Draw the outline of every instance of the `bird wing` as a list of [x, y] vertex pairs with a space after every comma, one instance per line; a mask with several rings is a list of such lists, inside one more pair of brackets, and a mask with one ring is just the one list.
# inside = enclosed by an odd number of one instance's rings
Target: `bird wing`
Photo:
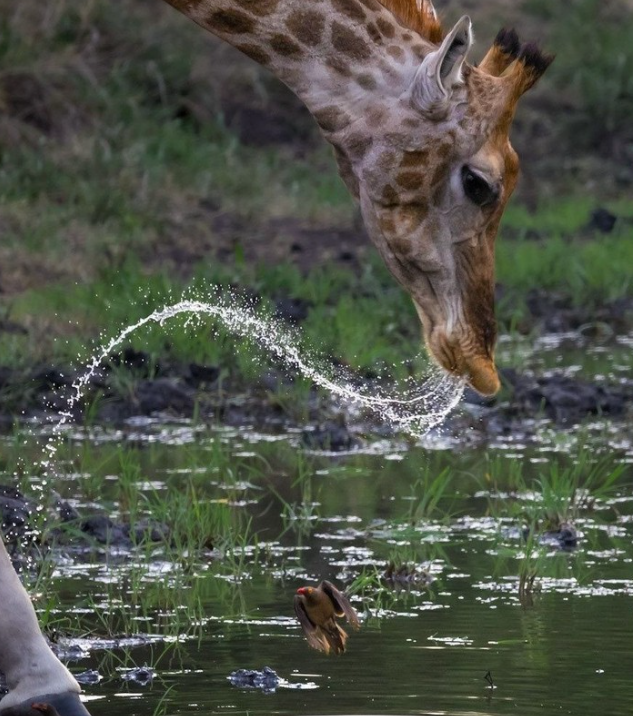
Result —
[[330, 581], [323, 580], [320, 587], [323, 591], [331, 600], [334, 605], [336, 615], [342, 617], [344, 616], [350, 624], [356, 628], [360, 627], [360, 623], [356, 612], [349, 601], [346, 595], [339, 591]]
[[295, 613], [308, 642], [311, 647], [328, 654], [330, 650], [330, 643], [321, 628], [312, 622], [305, 607], [304, 598], [297, 594], [294, 598], [294, 607]]

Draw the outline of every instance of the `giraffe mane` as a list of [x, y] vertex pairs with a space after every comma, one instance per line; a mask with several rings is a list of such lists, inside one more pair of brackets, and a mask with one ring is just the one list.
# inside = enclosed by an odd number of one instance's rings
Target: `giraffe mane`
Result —
[[378, 0], [382, 5], [390, 11], [407, 26], [421, 35], [433, 43], [440, 43], [444, 36], [441, 24], [430, 1], [426, 0]]

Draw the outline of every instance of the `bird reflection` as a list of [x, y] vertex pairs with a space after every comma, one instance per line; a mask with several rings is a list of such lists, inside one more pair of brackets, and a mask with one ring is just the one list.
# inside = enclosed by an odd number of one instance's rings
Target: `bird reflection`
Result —
[[330, 582], [325, 580], [317, 587], [300, 587], [294, 597], [294, 606], [295, 612], [310, 646], [327, 654], [332, 651], [336, 654], [344, 653], [348, 636], [336, 621], [336, 617], [345, 617], [350, 624], [357, 629], [360, 625], [358, 617], [347, 597]]

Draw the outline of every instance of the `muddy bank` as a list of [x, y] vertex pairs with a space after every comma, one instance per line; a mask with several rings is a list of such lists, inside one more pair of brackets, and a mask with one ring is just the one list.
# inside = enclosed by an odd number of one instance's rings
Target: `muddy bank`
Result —
[[[276, 369], [263, 369], [257, 378], [246, 380], [233, 365], [211, 365], [175, 360], [167, 351], [158, 358], [129, 346], [107, 358], [90, 376], [79, 400], [72, 400], [74, 386], [86, 370], [51, 363], [18, 368], [0, 367], [0, 429], [6, 433], [25, 421], [43, 424], [57, 421], [64, 412], [72, 424], [121, 426], [141, 416], [166, 421], [183, 418], [235, 427], [249, 427], [269, 432], [286, 432], [289, 428], [300, 434], [301, 444], [311, 450], [350, 451], [360, 445], [362, 433], [391, 435], [370, 416], [356, 416], [354, 429], [349, 429], [344, 410], [316, 388], [298, 391], [292, 377]], [[543, 419], [565, 428], [595, 417], [624, 421], [633, 411], [633, 384], [628, 376], [590, 379], [570, 375], [563, 369], [541, 370], [527, 367], [501, 370], [503, 390], [493, 401], [483, 400], [471, 391], [467, 391], [460, 416], [450, 416], [447, 424], [457, 435], [466, 423], [480, 436], [508, 435], [526, 422]], [[560, 355], [597, 346], [606, 352], [620, 340], [629, 341], [633, 323], [633, 298], [622, 298], [595, 309], [574, 305], [569, 296], [535, 289], [522, 299], [527, 311], [518, 331], [530, 336], [530, 342], [539, 354], [539, 335], [556, 340]], [[276, 317], [294, 326], [300, 325], [315, 307], [310, 301], [280, 294], [274, 300]], [[18, 323], [6, 320], [0, 323], [0, 333], [29, 332]], [[257, 304], [263, 299], [255, 290], [239, 287], [240, 294]], [[508, 301], [502, 286], [498, 287], [497, 302]], [[368, 373], [364, 376], [369, 384], [376, 376]]]
[[[83, 399], [70, 408], [71, 422], [81, 425], [125, 426], [141, 416], [166, 421], [183, 418], [234, 427], [245, 427], [275, 433], [291, 431], [299, 434], [301, 444], [311, 450], [352, 451], [364, 440], [359, 435], [385, 434], [385, 426], [377, 425], [373, 416], [355, 417], [353, 430], [349, 426], [345, 411], [314, 386], [308, 393], [296, 391], [289, 378], [280, 372], [268, 371], [251, 383], [232, 377], [230, 371], [220, 366], [179, 363], [167, 360], [156, 363], [144, 352], [128, 349], [103, 365], [89, 381]], [[625, 420], [633, 414], [633, 382], [610, 383], [603, 379], [593, 380], [567, 375], [562, 371], [550, 371], [543, 375], [504, 368], [501, 372], [504, 387], [499, 397], [485, 401], [472, 391], [467, 391], [458, 416], [449, 416], [447, 426], [458, 434], [465, 422], [479, 435], [491, 437], [525, 431], [525, 424], [535, 420], [545, 420], [561, 428], [568, 428], [590, 419]], [[62, 412], [68, 411], [68, 400], [73, 392], [72, 385], [81, 375], [63, 367], [41, 366], [30, 371], [0, 371], [0, 387], [4, 395], [0, 423], [6, 433], [25, 420], [46, 423], [58, 421]]]

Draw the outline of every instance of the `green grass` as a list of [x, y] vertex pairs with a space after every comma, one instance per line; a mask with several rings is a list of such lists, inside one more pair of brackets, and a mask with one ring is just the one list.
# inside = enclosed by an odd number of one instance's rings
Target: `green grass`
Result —
[[570, 297], [574, 306], [596, 306], [632, 293], [633, 277], [629, 268], [633, 263], [633, 227], [625, 235], [605, 237], [597, 241], [565, 239], [555, 235], [543, 240], [500, 241], [497, 248], [497, 278], [507, 289], [516, 295], [523, 296], [532, 289], [551, 291]]
[[[493, 460], [482, 477], [481, 485], [492, 492], [489, 502], [491, 514], [498, 516], [511, 516], [527, 525], [534, 531], [557, 530], [562, 523], [571, 522], [594, 509], [597, 503], [603, 503], [615, 495], [622, 485], [622, 479], [627, 473], [624, 465], [614, 465], [611, 457], [597, 458], [582, 448], [569, 464], [557, 461], [537, 467], [528, 473], [520, 461]], [[498, 491], [506, 496], [499, 498]]]
[[611, 151], [618, 151], [612, 144], [615, 134], [620, 140], [633, 138], [630, 121], [633, 110], [633, 57], [630, 51], [630, 9], [623, 3], [604, 3], [599, 0], [574, 0], [568, 3], [553, 3], [546, 0], [529, 0], [525, 5], [541, 18], [545, 28], [551, 28], [549, 44], [556, 51], [556, 61], [548, 72], [549, 79], [558, 89], [560, 98], [574, 103], [574, 111], [562, 119], [577, 149], [579, 144], [601, 146]]

